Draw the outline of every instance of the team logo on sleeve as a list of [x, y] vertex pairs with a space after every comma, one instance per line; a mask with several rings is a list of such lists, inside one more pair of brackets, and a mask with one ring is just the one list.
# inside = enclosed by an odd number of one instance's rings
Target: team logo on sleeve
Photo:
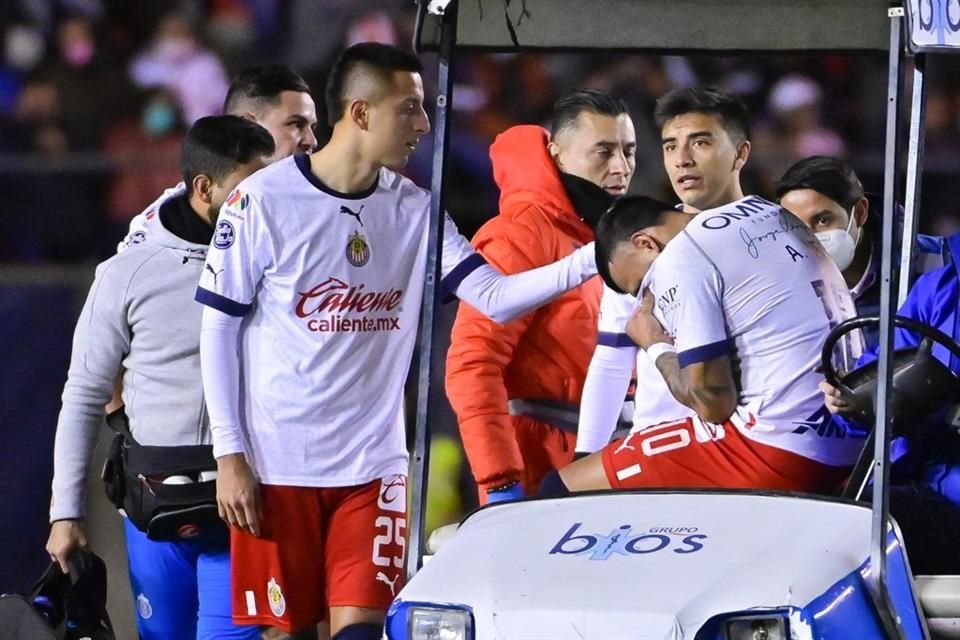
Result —
[[215, 247], [222, 250], [230, 247], [234, 243], [235, 237], [235, 230], [232, 224], [226, 220], [220, 220], [217, 225], [215, 231], [213, 241]]
[[226, 205], [229, 207], [234, 207], [244, 210], [248, 207], [250, 198], [248, 194], [244, 194], [241, 190], [236, 190], [227, 198]]
[[267, 595], [271, 611], [277, 618], [284, 614], [286, 605], [285, 601], [285, 597], [280, 587], [275, 578], [271, 578], [267, 585]]
[[346, 251], [346, 256], [349, 263], [356, 267], [362, 267], [370, 260], [370, 247], [365, 237], [359, 232], [355, 232], [349, 235]]

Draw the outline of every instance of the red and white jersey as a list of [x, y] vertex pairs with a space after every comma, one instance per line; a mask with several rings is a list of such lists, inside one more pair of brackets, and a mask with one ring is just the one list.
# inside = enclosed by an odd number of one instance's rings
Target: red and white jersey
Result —
[[[853, 437], [832, 422], [817, 385], [823, 377], [813, 371], [820, 362], [820, 352], [830, 328], [855, 314], [855, 307], [841, 274], [815, 237], [801, 221], [774, 203], [752, 196], [697, 215], [655, 261], [643, 284], [656, 296], [655, 315], [674, 339], [681, 367], [727, 355], [731, 358], [740, 398], [740, 405], [731, 420], [747, 438], [831, 465], [852, 464], [864, 444], [861, 438]], [[660, 373], [642, 351], [637, 360], [638, 376], [636, 429], [692, 413], [672, 398]], [[609, 290], [603, 298], [599, 345], [637, 349], [625, 334], [626, 321], [638, 303], [633, 296], [618, 296]], [[861, 350], [858, 335], [852, 334], [844, 346], [844, 360], [854, 362]], [[667, 417], [673, 403], [678, 412]]]
[[[271, 165], [243, 181], [222, 208], [196, 298], [201, 302], [233, 316], [245, 316], [241, 332], [241, 418], [248, 458], [265, 484], [328, 487], [357, 485], [392, 474], [406, 474], [408, 458], [403, 418], [403, 387], [414, 347], [424, 286], [430, 194], [399, 174], [382, 168], [377, 182], [366, 193], [342, 194], [329, 189], [312, 175], [308, 156], [295, 156]], [[444, 289], [451, 291], [483, 261], [447, 217], [442, 255]]]

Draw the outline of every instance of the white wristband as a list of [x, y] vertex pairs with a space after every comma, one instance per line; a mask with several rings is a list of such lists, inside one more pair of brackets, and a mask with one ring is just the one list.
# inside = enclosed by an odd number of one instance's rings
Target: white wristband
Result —
[[676, 347], [672, 344], [664, 342], [659, 342], [651, 345], [645, 350], [652, 362], [656, 363], [659, 357], [665, 353], [676, 353], [677, 351]]

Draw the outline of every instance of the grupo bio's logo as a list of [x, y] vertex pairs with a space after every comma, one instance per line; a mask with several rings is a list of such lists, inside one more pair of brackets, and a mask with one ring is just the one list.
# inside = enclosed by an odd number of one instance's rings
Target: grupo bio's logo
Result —
[[578, 522], [571, 526], [555, 544], [548, 555], [588, 555], [590, 560], [607, 560], [614, 555], [644, 555], [662, 552], [670, 552], [681, 555], [695, 553], [702, 549], [709, 535], [699, 532], [698, 527], [652, 527], [646, 531], [634, 532], [632, 525], [624, 524], [605, 535], [594, 533], [578, 533], [583, 523]]

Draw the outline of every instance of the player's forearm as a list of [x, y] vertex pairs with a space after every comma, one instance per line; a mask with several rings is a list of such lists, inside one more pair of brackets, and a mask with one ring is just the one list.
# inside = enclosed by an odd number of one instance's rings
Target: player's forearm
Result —
[[455, 291], [455, 295], [498, 323], [505, 323], [532, 311], [569, 290], [581, 284], [597, 274], [594, 245], [591, 243], [578, 249], [565, 258], [548, 265], [520, 273], [504, 276], [486, 264], [479, 266], [463, 279]]
[[600, 345], [596, 349], [588, 369], [581, 400], [576, 447], [577, 452], [596, 452], [608, 444], [620, 418], [624, 400], [629, 384], [636, 353], [636, 348], [616, 348]]
[[227, 455], [244, 452], [239, 409], [240, 369], [238, 343], [241, 318], [228, 315], [209, 307], [204, 307], [202, 319], [200, 345], [202, 383], [210, 424], [214, 455], [218, 458]]
[[708, 382], [697, 384], [682, 370], [676, 353], [666, 352], [658, 356], [655, 364], [662, 375], [672, 395], [682, 404], [690, 408], [704, 421], [714, 423], [722, 423], [729, 419], [736, 407], [736, 399], [725, 385], [712, 385]]

